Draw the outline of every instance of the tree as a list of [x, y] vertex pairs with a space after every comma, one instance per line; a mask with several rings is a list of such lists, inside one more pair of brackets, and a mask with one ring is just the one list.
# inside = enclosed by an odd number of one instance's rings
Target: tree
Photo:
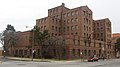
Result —
[[49, 35], [48, 30], [45, 30], [41, 32], [39, 27], [35, 26], [33, 30], [32, 30], [34, 33], [34, 40], [36, 44], [37, 42], [37, 45], [41, 47], [41, 55], [40, 53], [42, 59], [43, 58], [52, 58], [52, 56], [53, 56], [51, 52], [53, 52], [50, 50], [52, 49], [50, 48], [55, 49], [56, 55], [57, 55], [59, 59], [63, 56], [63, 53], [64, 55], [66, 51], [65, 50], [65, 46], [64, 48], [65, 44], [65, 41], [63, 37], [62, 36], [58, 36], [52, 37]]
[[[45, 40], [45, 45], [44, 43], [43, 48], [42, 52], [44, 53], [42, 53], [45, 59], [46, 58], [52, 58], [56, 56], [58, 56], [56, 58], [60, 59], [64, 56], [65, 56], [66, 51], [65, 48], [65, 41], [63, 37], [61, 36], [57, 36], [53, 37], [49, 37], [49, 38]], [[52, 52], [53, 52], [53, 53], [52, 54]]]
[[3, 33], [0, 33], [0, 42], [3, 46], [4, 44], [4, 38]]
[[41, 48], [41, 57], [43, 57], [42, 50], [42, 48], [45, 44], [45, 39], [46, 41], [49, 37], [49, 35], [48, 30], [45, 30], [41, 32], [39, 27], [37, 26], [36, 25], [32, 31], [34, 34], [34, 44], [40, 46]]
[[[19, 32], [16, 32], [13, 26], [10, 25], [7, 25], [7, 27], [6, 30], [3, 32], [3, 36], [4, 36], [4, 45], [3, 45], [4, 49], [6, 51], [7, 55], [9, 50], [11, 51], [11, 55], [13, 55], [13, 47], [16, 45], [18, 39], [20, 38], [18, 37], [19, 36]], [[11, 49], [11, 50], [10, 50]]]

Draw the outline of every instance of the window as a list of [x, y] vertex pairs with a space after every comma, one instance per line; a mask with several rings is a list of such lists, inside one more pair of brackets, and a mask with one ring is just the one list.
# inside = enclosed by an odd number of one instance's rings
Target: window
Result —
[[76, 22], [78, 22], [78, 18], [76, 18]]
[[52, 26], [52, 30], [54, 30], [54, 26]]
[[63, 56], [67, 55], [66, 54], [66, 49], [63, 49]]
[[67, 13], [67, 16], [70, 16], [70, 13]]
[[80, 45], [80, 40], [78, 40], [78, 45]]
[[77, 25], [75, 26], [76, 30], [78, 30], [78, 26]]
[[56, 19], [56, 24], [58, 24], [58, 19]]
[[59, 18], [59, 15], [56, 15], [56, 18]]
[[64, 17], [66, 17], [66, 14], [64, 14]]
[[56, 8], [56, 12], [58, 12], [58, 8]]
[[86, 19], [87, 25], [88, 23], [88, 19]]
[[74, 13], [74, 12], [72, 12], [71, 14], [73, 17]]
[[70, 23], [70, 20], [68, 18], [67, 23]]
[[59, 27], [59, 32], [61, 32], [61, 27]]
[[73, 24], [74, 20], [73, 17], [71, 21], [72, 21]]
[[84, 37], [86, 37], [86, 33], [84, 33]]
[[89, 49], [88, 54], [89, 57], [91, 52], [91, 51]]
[[78, 11], [76, 11], [76, 15], [78, 15]]
[[87, 27], [87, 32], [88, 30], [88, 25]]
[[54, 23], [54, 18], [52, 18], [52, 22]]
[[27, 50], [24, 50], [24, 55], [27, 55]]
[[64, 21], [64, 25], [66, 23], [65, 19]]
[[77, 52], [78, 56], [80, 56], [80, 50], [79, 48]]
[[101, 37], [103, 37], [103, 33], [101, 33]]
[[90, 14], [89, 12], [89, 16], [90, 18]]
[[84, 23], [86, 23], [86, 19], [84, 17]]
[[85, 42], [84, 40], [84, 45], [87, 46], [86, 40]]
[[99, 23], [97, 23], [97, 26], [99, 26]]
[[91, 28], [89, 26], [89, 31], [91, 31]]
[[103, 39], [100, 40], [103, 41]]
[[75, 56], [75, 49], [73, 49], [72, 52], [73, 52], [73, 56]]
[[101, 48], [101, 43], [99, 43], [99, 47]]
[[42, 18], [41, 20], [41, 24], [43, 22]]
[[75, 34], [76, 35], [78, 35], [77, 31]]
[[50, 34], [53, 36], [54, 36], [54, 33]]
[[46, 26], [44, 26], [44, 30], [46, 30]]
[[65, 26], [63, 29], [65, 33]]
[[94, 55], [96, 55], [96, 50], [94, 50]]
[[45, 17], [44, 22], [46, 22], [46, 18]]
[[74, 30], [74, 26], [71, 26], [71, 30]]
[[58, 31], [58, 28], [56, 26], [56, 31]]
[[84, 24], [84, 32], [86, 30], [86, 26]]
[[73, 41], [75, 45], [79, 45], [80, 43], [80, 41], [78, 40], [73, 40]]
[[85, 11], [83, 11], [84, 17], [85, 15]]
[[89, 19], [89, 25], [91, 25], [91, 21]]
[[97, 37], [99, 37], [99, 33], [98, 32]]
[[67, 26], [67, 31], [69, 31], [69, 26]]
[[41, 32], [43, 28], [43, 27], [42, 25], [41, 28]]
[[83, 51], [85, 52], [85, 56], [87, 56], [87, 50]]

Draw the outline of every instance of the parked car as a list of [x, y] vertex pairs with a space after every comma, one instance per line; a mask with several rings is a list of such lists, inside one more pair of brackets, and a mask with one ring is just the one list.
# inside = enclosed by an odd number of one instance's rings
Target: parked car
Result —
[[88, 60], [88, 62], [98, 61], [99, 60], [98, 57], [90, 57]]

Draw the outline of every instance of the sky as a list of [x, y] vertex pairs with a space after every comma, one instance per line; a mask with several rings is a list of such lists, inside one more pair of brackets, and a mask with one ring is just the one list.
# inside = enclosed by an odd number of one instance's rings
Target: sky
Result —
[[[36, 23], [36, 19], [42, 18], [48, 16], [48, 9], [50, 9], [57, 6], [62, 5], [60, 4], [65, 3], [65, 6], [71, 9], [74, 8], [87, 5], [93, 12], [93, 18], [94, 20], [106, 18], [109, 18], [112, 24], [112, 33], [120, 33], [120, 6], [119, 8], [120, 4], [120, 0], [0, 0], [0, 32], [2, 32], [7, 26], [7, 24], [11, 24], [16, 30], [17, 31], [23, 31], [30, 30]], [[29, 28], [25, 28], [25, 26], [29, 26]]]

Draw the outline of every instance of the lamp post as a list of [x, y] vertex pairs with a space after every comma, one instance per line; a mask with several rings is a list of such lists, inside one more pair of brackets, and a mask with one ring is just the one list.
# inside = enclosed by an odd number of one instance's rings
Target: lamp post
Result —
[[103, 45], [102, 50], [103, 54], [102, 52], [103, 61], [104, 59], [104, 50], [105, 50]]
[[80, 52], [81, 56], [81, 60], [85, 61], [84, 60], [84, 58], [82, 56], [83, 52], [82, 54], [82, 51]]
[[[33, 62], [34, 55], [33, 57], [34, 52], [35, 54], [34, 45], [34, 33], [35, 29], [33, 27], [32, 31], [32, 46], [31, 44], [32, 48], [31, 53], [32, 54], [32, 58], [31, 58]], [[32, 28], [32, 27], [26, 26], [26, 28]]]

